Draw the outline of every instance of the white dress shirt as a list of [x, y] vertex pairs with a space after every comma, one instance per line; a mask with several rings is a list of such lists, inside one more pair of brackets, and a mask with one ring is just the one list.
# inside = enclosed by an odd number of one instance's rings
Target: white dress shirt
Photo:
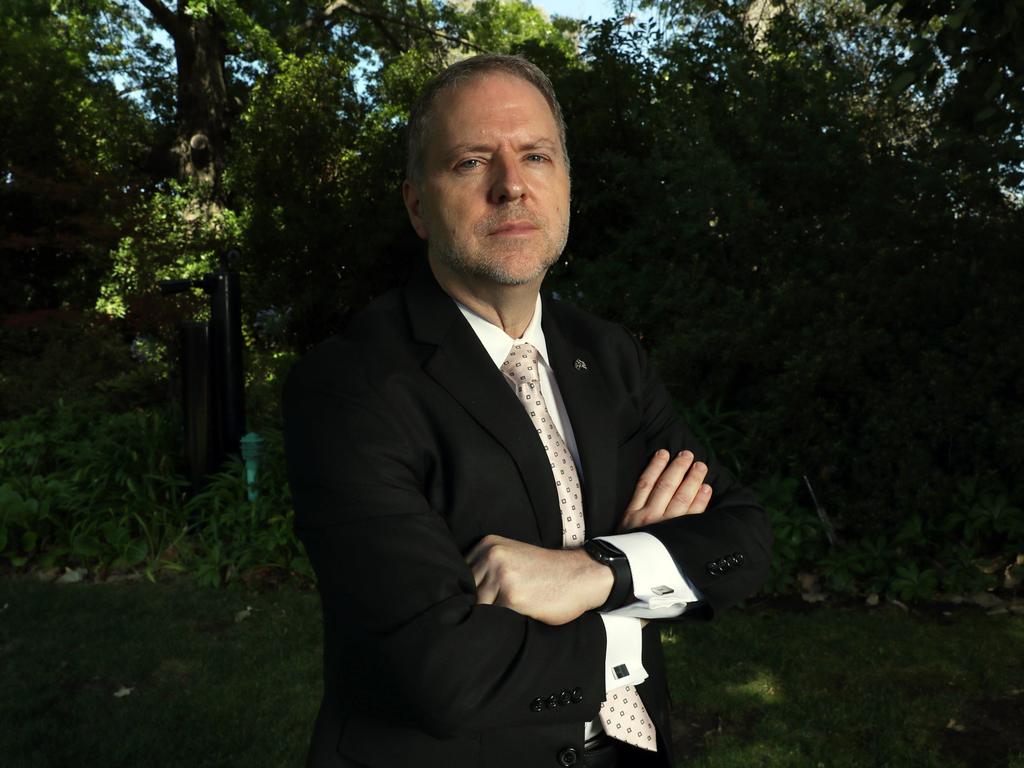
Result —
[[[681, 573], [663, 544], [650, 534], [636, 532], [598, 537], [612, 544], [625, 554], [632, 572], [635, 602], [612, 611], [600, 614], [606, 630], [606, 650], [605, 669], [606, 691], [626, 685], [636, 685], [643, 682], [648, 676], [642, 664], [642, 619], [667, 618], [678, 616], [699, 599], [688, 579]], [[534, 315], [520, 339], [513, 339], [500, 328], [481, 317], [459, 302], [455, 302], [467, 320], [496, 366], [500, 369], [514, 344], [528, 342], [539, 351], [541, 393], [556, 428], [568, 447], [578, 467], [582, 467], [572, 427], [557, 383], [549, 363], [545, 337], [541, 326], [542, 303], [538, 293]], [[602, 732], [600, 723], [596, 720], [586, 724], [585, 739]], [[619, 678], [624, 668], [628, 674]], [[581, 485], [584, 476], [579, 472]]]

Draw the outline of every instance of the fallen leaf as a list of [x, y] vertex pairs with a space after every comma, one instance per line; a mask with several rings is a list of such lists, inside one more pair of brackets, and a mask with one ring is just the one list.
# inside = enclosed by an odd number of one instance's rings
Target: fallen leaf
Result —
[[963, 732], [967, 729], [963, 725], [956, 722], [955, 719], [950, 719], [946, 726], [947, 729], [956, 731], [957, 732]]
[[868, 595], [865, 602], [867, 606], [873, 607], [879, 605], [880, 599], [878, 594], [873, 593]]
[[57, 579], [57, 583], [77, 583], [82, 581], [84, 577], [88, 572], [86, 568], [69, 568], [65, 567], [65, 573]]
[[134, 689], [133, 687], [126, 687], [122, 686], [119, 690], [114, 693], [114, 697], [121, 698], [130, 695]]
[[246, 606], [246, 608], [240, 611], [236, 612], [234, 618], [236, 623], [240, 623], [250, 617], [252, 613], [252, 609], [251, 606]]
[[987, 611], [986, 614], [990, 616], [1009, 614], [1008, 608], [1004, 606], [998, 606]]
[[828, 597], [824, 594], [820, 593], [811, 593], [805, 592], [801, 594], [801, 598], [806, 602], [811, 603], [815, 603], [824, 601]]
[[887, 602], [898, 607], [904, 611], [910, 611], [907, 605], [901, 601], [896, 599], [891, 599]]

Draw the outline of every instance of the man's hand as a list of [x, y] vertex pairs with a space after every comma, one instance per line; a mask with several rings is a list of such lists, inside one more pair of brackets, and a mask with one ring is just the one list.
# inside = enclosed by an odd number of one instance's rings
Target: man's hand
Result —
[[689, 451], [683, 451], [670, 461], [669, 451], [663, 449], [656, 452], [638, 480], [634, 494], [625, 512], [618, 531], [623, 532], [683, 515], [704, 513], [711, 498], [712, 490], [710, 486], [702, 483], [708, 472], [708, 466], [701, 462], [694, 462], [694, 455]]
[[477, 587], [477, 603], [503, 606], [550, 625], [561, 625], [604, 603], [610, 593], [614, 579], [611, 569], [597, 562], [581, 549], [548, 549], [495, 535], [487, 535], [465, 557], [472, 570]]

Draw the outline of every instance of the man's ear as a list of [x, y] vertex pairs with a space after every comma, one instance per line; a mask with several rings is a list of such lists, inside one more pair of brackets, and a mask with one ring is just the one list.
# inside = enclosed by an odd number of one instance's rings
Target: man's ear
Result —
[[403, 183], [402, 190], [403, 198], [411, 224], [419, 236], [424, 240], [428, 239], [428, 231], [421, 210], [421, 199], [419, 186], [407, 178]]

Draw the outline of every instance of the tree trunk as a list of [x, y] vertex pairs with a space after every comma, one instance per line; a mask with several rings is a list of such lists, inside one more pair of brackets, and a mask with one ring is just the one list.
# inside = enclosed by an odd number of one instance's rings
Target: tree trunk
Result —
[[228, 135], [227, 112], [228, 101], [224, 72], [226, 49], [223, 24], [213, 11], [203, 18], [184, 15], [184, 0], [180, 0], [177, 17], [182, 23], [182, 32], [176, 39], [178, 130], [173, 151], [179, 162], [179, 177], [183, 180], [196, 180], [208, 185], [215, 198], [219, 192], [219, 180], [224, 167], [224, 158]]
[[220, 175], [224, 167], [226, 145], [228, 140], [227, 93], [224, 71], [227, 48], [224, 24], [213, 10], [202, 16], [186, 14], [187, 0], [177, 0], [176, 10], [172, 11], [160, 0], [140, 0], [160, 27], [166, 31], [174, 43], [177, 71], [177, 133], [172, 152], [177, 157], [179, 179], [197, 181], [210, 188], [214, 202], [220, 196]]

